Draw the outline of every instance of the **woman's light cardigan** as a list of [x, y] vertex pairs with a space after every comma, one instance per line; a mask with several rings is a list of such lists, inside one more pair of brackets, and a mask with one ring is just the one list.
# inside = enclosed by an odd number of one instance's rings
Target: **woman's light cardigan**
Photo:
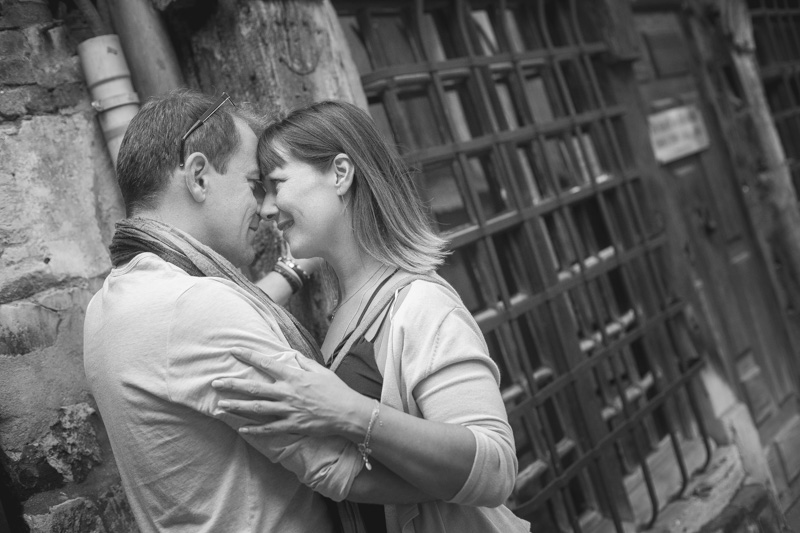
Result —
[[476, 439], [476, 454], [469, 477], [462, 488], [450, 502], [438, 501], [413, 505], [386, 505], [388, 533], [433, 533], [449, 531], [483, 533], [494, 532], [528, 532], [530, 525], [517, 517], [503, 504], [513, 490], [517, 469], [513, 435], [499, 390], [499, 371], [489, 356], [487, 345], [477, 324], [452, 287], [436, 275], [438, 283], [422, 280], [413, 281], [407, 289], [400, 291], [391, 309], [388, 331], [376, 346], [386, 357], [381, 403], [425, 419], [462, 425], [470, 429]]

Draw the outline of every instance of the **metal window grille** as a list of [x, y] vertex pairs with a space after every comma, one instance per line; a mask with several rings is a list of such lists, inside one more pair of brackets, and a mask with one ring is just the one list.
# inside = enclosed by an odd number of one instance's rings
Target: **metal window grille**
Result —
[[[440, 231], [451, 239], [453, 253], [440, 273], [454, 285], [479, 324], [502, 374], [501, 387], [515, 435], [520, 468], [510, 507], [533, 523], [533, 531], [623, 531], [623, 523], [651, 524], [667, 500], [684, 489], [693, 470], [707, 463], [711, 452], [690, 383], [702, 360], [685, 324], [684, 305], [669, 289], [664, 271], [665, 239], [646, 204], [642, 176], [627, 141], [626, 103], [617, 101], [602, 60], [606, 47], [575, 1], [383, 1], [334, 1], [365, 91], [373, 118], [419, 172], [419, 188]], [[666, 479], [655, 473], [661, 463]]]
[[789, 163], [795, 189], [800, 191], [800, 147], [797, 142], [800, 135], [800, 3], [796, 0], [748, 0], [756, 47], [757, 60], [761, 68], [761, 76], [768, 102]]

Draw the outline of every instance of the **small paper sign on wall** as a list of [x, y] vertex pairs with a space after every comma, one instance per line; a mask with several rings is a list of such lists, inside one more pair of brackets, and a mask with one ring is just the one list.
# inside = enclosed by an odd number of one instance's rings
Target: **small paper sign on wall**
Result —
[[710, 145], [707, 130], [700, 112], [694, 104], [672, 108], [648, 116], [651, 143], [657, 160], [661, 163], [668, 163], [705, 149]]

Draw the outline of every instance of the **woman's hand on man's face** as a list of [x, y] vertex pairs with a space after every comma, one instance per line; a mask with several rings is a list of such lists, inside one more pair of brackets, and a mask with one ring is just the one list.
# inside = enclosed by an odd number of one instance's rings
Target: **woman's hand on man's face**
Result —
[[235, 399], [225, 398], [218, 403], [219, 407], [258, 422], [254, 424], [241, 427], [239, 431], [246, 434], [292, 433], [315, 436], [340, 435], [359, 443], [366, 430], [374, 402], [351, 389], [334, 373], [314, 361], [304, 357], [298, 357], [300, 369], [277, 361], [271, 356], [245, 349], [234, 349], [231, 353], [238, 359], [275, 380], [263, 379], [222, 378], [213, 381], [212, 386], [218, 391], [235, 393], [237, 398], [244, 397], [248, 399]]

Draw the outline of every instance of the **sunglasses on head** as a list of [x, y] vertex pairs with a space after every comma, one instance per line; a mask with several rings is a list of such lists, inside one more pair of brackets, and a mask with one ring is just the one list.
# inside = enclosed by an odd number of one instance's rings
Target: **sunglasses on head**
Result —
[[199, 128], [215, 114], [226, 102], [230, 102], [235, 107], [237, 106], [226, 92], [222, 92], [221, 94], [214, 102], [204, 113], [189, 129], [182, 137], [180, 141], [179, 164], [179, 168], [184, 168], [185, 162], [185, 142], [189, 135]]

